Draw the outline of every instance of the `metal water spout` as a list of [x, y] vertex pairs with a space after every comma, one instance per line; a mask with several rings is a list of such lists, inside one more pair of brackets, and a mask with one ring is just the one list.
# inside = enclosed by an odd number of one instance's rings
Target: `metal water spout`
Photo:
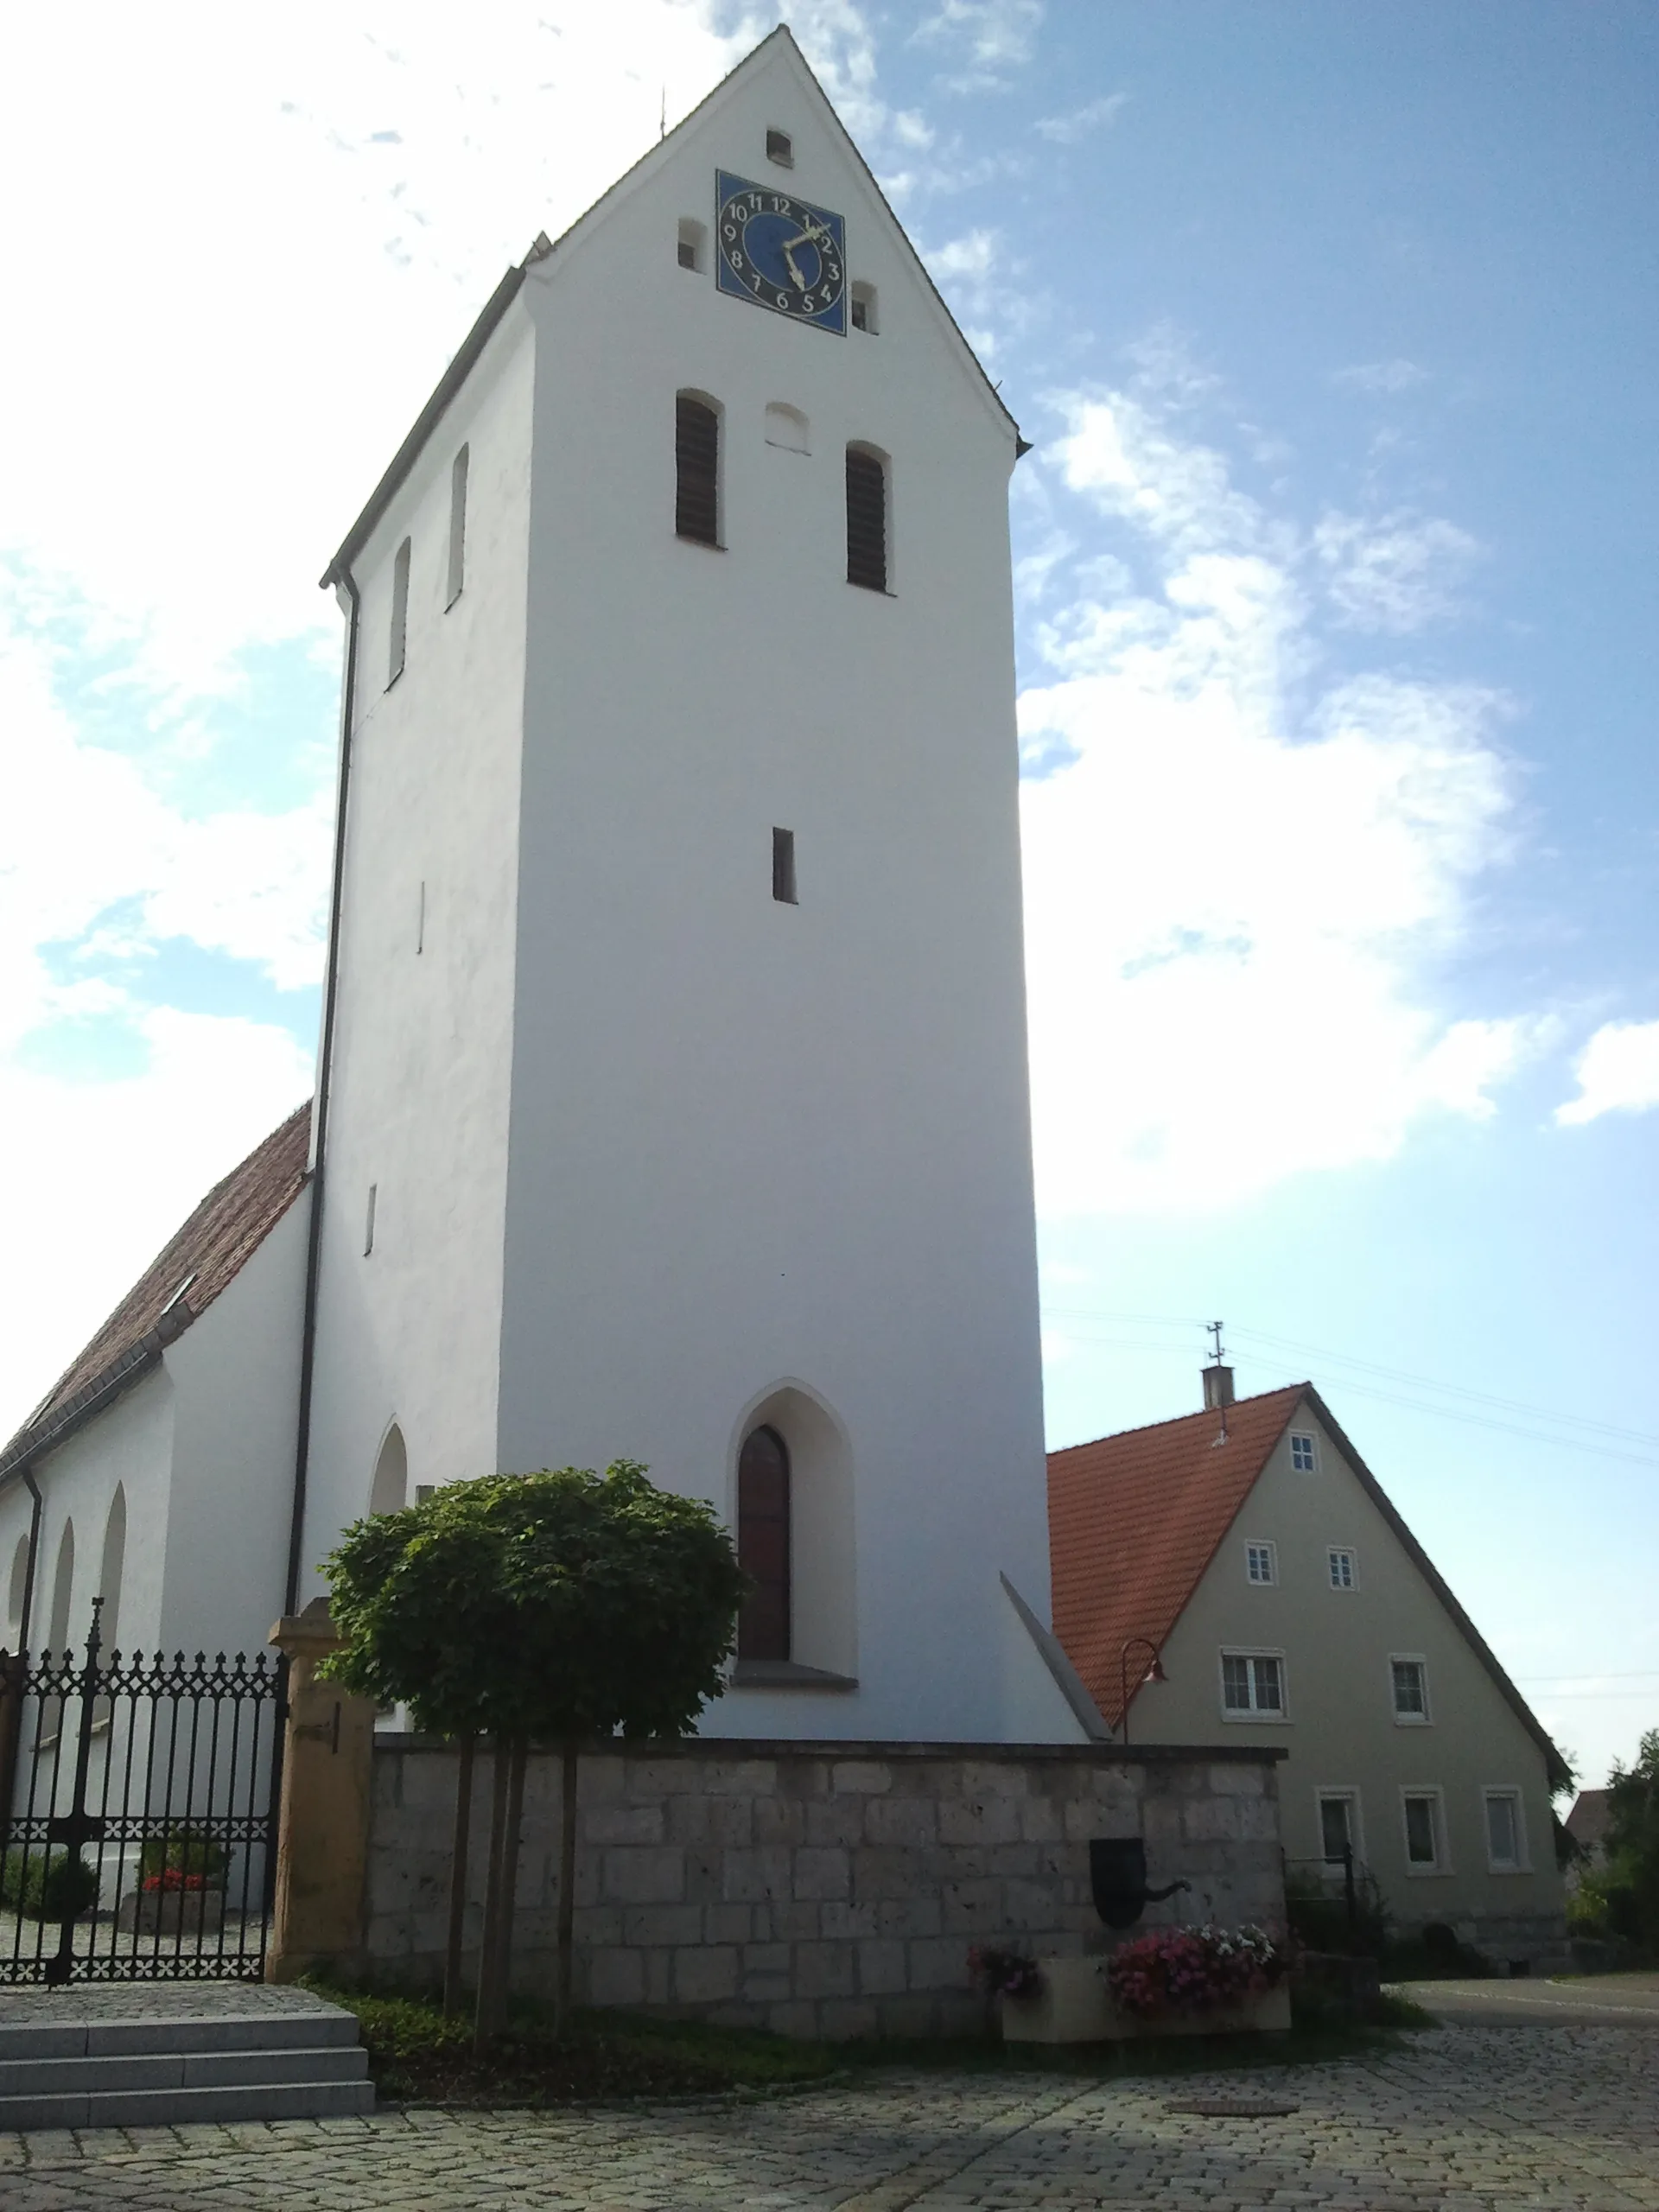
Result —
[[1104, 1925], [1114, 1929], [1126, 1929], [1139, 1920], [1147, 1903], [1160, 1901], [1192, 1885], [1181, 1878], [1159, 1888], [1147, 1887], [1145, 1840], [1138, 1838], [1091, 1840], [1089, 1846], [1092, 1897], [1096, 1910]]

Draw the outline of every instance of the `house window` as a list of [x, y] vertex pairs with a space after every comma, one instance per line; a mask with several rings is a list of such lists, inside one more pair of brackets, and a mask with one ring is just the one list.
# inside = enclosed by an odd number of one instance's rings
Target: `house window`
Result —
[[1430, 1719], [1427, 1685], [1426, 1662], [1421, 1656], [1391, 1656], [1389, 1662], [1393, 1707], [1396, 1723], [1408, 1725], [1427, 1725]]
[[1527, 1871], [1525, 1840], [1519, 1790], [1512, 1788], [1489, 1789], [1484, 1793], [1489, 1869], [1496, 1873]]
[[755, 1585], [739, 1617], [738, 1658], [785, 1662], [791, 1657], [791, 1587], [790, 1465], [787, 1448], [780, 1434], [769, 1426], [755, 1429], [743, 1444], [738, 1467], [738, 1553], [741, 1567]]
[[1322, 1857], [1330, 1861], [1340, 1861], [1350, 1853], [1357, 1857], [1359, 1851], [1358, 1801], [1357, 1791], [1348, 1789], [1319, 1790], [1317, 1796]]
[[448, 552], [446, 607], [453, 606], [461, 593], [464, 579], [466, 522], [469, 448], [463, 444], [452, 463], [451, 499]]
[[775, 902], [797, 904], [794, 833], [789, 830], [774, 828], [772, 833], [772, 896]]
[[676, 533], [679, 537], [711, 546], [718, 546], [719, 416], [714, 406], [692, 394], [682, 392], [677, 396], [676, 461], [677, 468]]
[[1341, 1590], [1351, 1590], [1357, 1587], [1357, 1573], [1356, 1556], [1352, 1549], [1343, 1548], [1331, 1548], [1328, 1553], [1330, 1581], [1332, 1587]]
[[1276, 1547], [1271, 1541], [1249, 1542], [1246, 1543], [1247, 1578], [1251, 1585], [1268, 1586], [1276, 1583]]
[[1293, 1471], [1306, 1472], [1315, 1471], [1317, 1467], [1316, 1442], [1313, 1433], [1292, 1432], [1290, 1438], [1291, 1461]]
[[690, 219], [682, 219], [678, 224], [677, 244], [677, 262], [681, 268], [694, 271], [701, 270], [704, 265], [704, 244], [706, 233], [702, 224]]
[[1440, 1791], [1437, 1788], [1402, 1790], [1402, 1813], [1408, 1873], [1422, 1874], [1450, 1872], [1446, 1853], [1443, 1811]]
[[1223, 1706], [1225, 1716], [1238, 1718], [1266, 1714], [1282, 1718], [1285, 1712], [1283, 1660], [1281, 1655], [1226, 1652], [1222, 1655]]
[[846, 456], [847, 550], [849, 582], [884, 594], [887, 587], [887, 493], [886, 468], [881, 457], [869, 448], [849, 446]]
[[411, 543], [407, 537], [397, 549], [394, 561], [389, 647], [388, 689], [402, 674], [405, 666]]
[[869, 334], [876, 334], [879, 330], [878, 306], [876, 288], [870, 283], [859, 282], [852, 284], [850, 295], [850, 314], [853, 328]]
[[775, 128], [768, 128], [766, 134], [766, 154], [768, 160], [780, 166], [790, 168], [793, 166], [792, 143], [789, 134]]

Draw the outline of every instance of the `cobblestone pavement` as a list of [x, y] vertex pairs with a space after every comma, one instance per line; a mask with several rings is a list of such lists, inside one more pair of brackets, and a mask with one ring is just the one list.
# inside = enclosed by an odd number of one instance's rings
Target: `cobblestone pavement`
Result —
[[[1649, 2032], [1605, 2027], [1455, 2025], [1423, 2032], [1377, 2060], [1106, 2085], [1051, 2076], [884, 2075], [791, 2098], [543, 2114], [391, 2112], [359, 2120], [0, 2137], [0, 2202], [9, 2212], [963, 2212], [971, 2207], [1232, 2211], [1232, 2208], [1342, 2208], [1344, 2212], [1552, 2212], [1659, 2207], [1659, 2094]], [[1203, 2099], [1295, 2104], [1286, 2118], [1207, 2118], [1170, 2108]]]

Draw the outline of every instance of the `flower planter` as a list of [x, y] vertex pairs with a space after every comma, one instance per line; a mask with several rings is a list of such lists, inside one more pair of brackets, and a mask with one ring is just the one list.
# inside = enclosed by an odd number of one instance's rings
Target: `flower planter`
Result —
[[218, 1932], [223, 1924], [224, 1891], [214, 1888], [193, 1891], [141, 1891], [123, 1897], [118, 1913], [118, 1928], [146, 1935], [194, 1937]]
[[1234, 2005], [1143, 2016], [1122, 2009], [1111, 1998], [1103, 1976], [1104, 1959], [1099, 1957], [1067, 1957], [1039, 1960], [1043, 1987], [1034, 1997], [1000, 1999], [1001, 2021], [1005, 2042], [1065, 2044], [1258, 2031], [1284, 2031], [1291, 2028], [1290, 1994], [1284, 1983]]

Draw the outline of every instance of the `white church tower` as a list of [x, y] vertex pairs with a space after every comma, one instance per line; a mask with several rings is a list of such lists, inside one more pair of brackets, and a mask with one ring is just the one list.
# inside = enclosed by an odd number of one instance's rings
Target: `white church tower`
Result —
[[538, 246], [500, 285], [328, 571], [350, 613], [341, 843], [321, 1108], [321, 1224], [311, 1294], [302, 1600], [343, 1524], [425, 1486], [490, 1471], [639, 1459], [664, 1487], [713, 1499], [757, 1581], [729, 1693], [704, 1718], [706, 1733], [774, 1738], [1077, 1740], [1083, 1733], [1052, 1643], [1024, 1015], [1007, 489], [1020, 437], [787, 32], [779, 29], [556, 245]]

